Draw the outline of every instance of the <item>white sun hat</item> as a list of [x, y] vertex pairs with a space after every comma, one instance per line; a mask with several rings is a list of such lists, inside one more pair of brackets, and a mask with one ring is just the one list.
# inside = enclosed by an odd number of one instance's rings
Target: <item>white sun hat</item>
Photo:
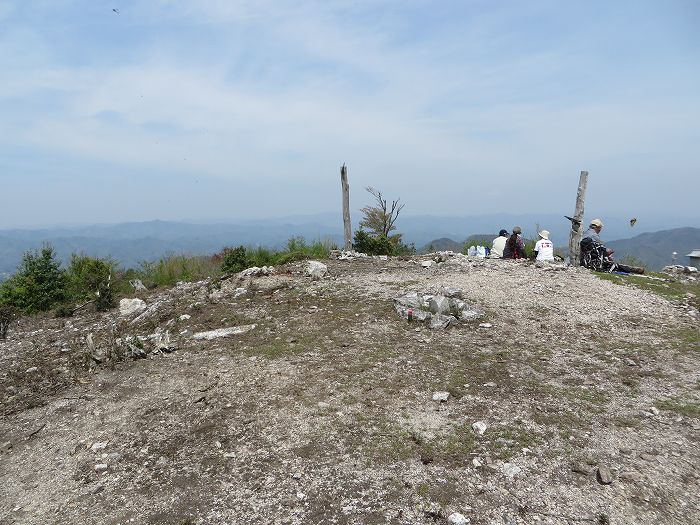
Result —
[[550, 240], [549, 239], [550, 232], [546, 230], [542, 230], [537, 234], [541, 237], [546, 240]]

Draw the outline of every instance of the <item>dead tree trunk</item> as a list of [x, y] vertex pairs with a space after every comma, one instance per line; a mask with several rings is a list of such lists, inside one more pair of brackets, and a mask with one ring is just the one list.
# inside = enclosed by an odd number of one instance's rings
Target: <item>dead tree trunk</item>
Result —
[[582, 223], [584, 215], [584, 204], [587, 185], [588, 171], [581, 171], [577, 194], [575, 211], [574, 216], [571, 220], [571, 229], [569, 241], [569, 256], [570, 264], [574, 266], [579, 266], [580, 262], [580, 243], [582, 235]]
[[342, 191], [343, 211], [344, 233], [344, 250], [348, 251], [352, 249], [351, 236], [351, 225], [349, 205], [349, 186], [347, 176], [347, 169], [344, 163], [341, 169], [341, 179]]

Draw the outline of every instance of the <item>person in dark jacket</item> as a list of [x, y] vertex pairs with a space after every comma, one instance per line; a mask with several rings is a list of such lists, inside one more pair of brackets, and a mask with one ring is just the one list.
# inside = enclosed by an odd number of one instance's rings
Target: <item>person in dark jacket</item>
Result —
[[506, 242], [503, 252], [503, 259], [522, 259], [526, 258], [524, 242], [521, 236], [522, 229], [518, 226], [514, 226], [512, 233]]
[[600, 237], [600, 233], [603, 227], [603, 222], [599, 219], [593, 219], [590, 223], [589, 228], [584, 234], [580, 243], [580, 264], [585, 267], [596, 271], [607, 272], [618, 272], [644, 274], [645, 269], [617, 263], [611, 258], [615, 250], [605, 247]]

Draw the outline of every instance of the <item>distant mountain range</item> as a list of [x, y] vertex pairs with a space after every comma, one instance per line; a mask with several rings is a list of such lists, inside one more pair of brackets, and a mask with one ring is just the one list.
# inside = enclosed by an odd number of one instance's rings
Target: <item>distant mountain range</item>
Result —
[[[619, 260], [626, 257], [631, 257], [644, 263], [649, 269], [657, 270], [667, 265], [674, 264], [689, 265], [689, 260], [686, 255], [695, 249], [700, 248], [700, 229], [687, 227], [650, 233], [643, 233], [633, 238], [613, 241], [605, 244], [615, 250], [615, 258]], [[676, 252], [676, 261], [673, 260], [673, 252]]]
[[[277, 248], [283, 246], [290, 237], [301, 236], [309, 240], [327, 240], [342, 245], [342, 220], [338, 213], [259, 220], [239, 221], [234, 224], [205, 224], [159, 221], [55, 228], [0, 230], [0, 280], [14, 273], [25, 251], [39, 249], [45, 241], [52, 244], [62, 261], [68, 261], [72, 252], [99, 257], [110, 257], [124, 267], [137, 267], [141, 261], [151, 261], [169, 253], [202, 254], [216, 253], [226, 246], [247, 245]], [[564, 246], [568, 240], [569, 222], [560, 215], [514, 215], [495, 214], [480, 216], [401, 216], [397, 222], [398, 230], [403, 233], [404, 241], [421, 248], [432, 242], [435, 249], [460, 250], [464, 243], [453, 239], [481, 238], [492, 239], [496, 234], [477, 234], [473, 232], [497, 231], [502, 228], [511, 229], [513, 225], [521, 225], [526, 237], [534, 238], [538, 227], [549, 229], [556, 246]], [[610, 246], [615, 248], [619, 257], [630, 255], [644, 261], [653, 269], [671, 262], [671, 254], [674, 250], [680, 254], [679, 261], [685, 261], [684, 255], [695, 248], [700, 248], [700, 228], [688, 227], [650, 233], [649, 229], [661, 223], [667, 227], [686, 226], [689, 219], [667, 218], [638, 222], [635, 231], [645, 232], [633, 239], [610, 242]], [[626, 219], [608, 217], [603, 235], [606, 239], [615, 238], [623, 239], [632, 231]]]

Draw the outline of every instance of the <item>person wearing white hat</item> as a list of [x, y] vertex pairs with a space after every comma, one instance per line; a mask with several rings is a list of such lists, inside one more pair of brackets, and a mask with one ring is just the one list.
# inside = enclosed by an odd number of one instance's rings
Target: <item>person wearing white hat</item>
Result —
[[534, 249], [537, 255], [536, 258], [537, 261], [554, 261], [554, 248], [553, 244], [549, 238], [550, 232], [546, 230], [541, 230], [538, 234], [540, 238], [536, 243]]
[[602, 242], [599, 235], [603, 227], [603, 222], [599, 219], [593, 219], [590, 223], [589, 228], [584, 234], [582, 238], [582, 242], [587, 239], [594, 242], [602, 244]]

